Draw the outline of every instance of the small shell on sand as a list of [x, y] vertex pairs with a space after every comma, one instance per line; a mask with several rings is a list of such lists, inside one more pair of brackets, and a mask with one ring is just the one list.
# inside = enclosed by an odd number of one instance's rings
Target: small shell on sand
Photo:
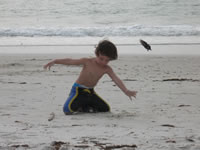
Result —
[[49, 117], [48, 120], [48, 121], [52, 121], [55, 117], [55, 113], [53, 112], [52, 112]]

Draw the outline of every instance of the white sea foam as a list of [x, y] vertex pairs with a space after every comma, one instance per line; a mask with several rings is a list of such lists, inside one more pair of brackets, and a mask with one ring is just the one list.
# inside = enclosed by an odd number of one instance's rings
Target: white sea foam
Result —
[[6, 37], [15, 36], [23, 36], [27, 37], [40, 36], [54, 36], [75, 37], [94, 37], [115, 36], [145, 36], [200, 36], [200, 26], [184, 25], [173, 25], [157, 26], [137, 25], [134, 25], [130, 26], [120, 26], [88, 27], [76, 27], [56, 28], [22, 28], [24, 27], [18, 28], [0, 28], [0, 35], [1, 37], [6, 36]]

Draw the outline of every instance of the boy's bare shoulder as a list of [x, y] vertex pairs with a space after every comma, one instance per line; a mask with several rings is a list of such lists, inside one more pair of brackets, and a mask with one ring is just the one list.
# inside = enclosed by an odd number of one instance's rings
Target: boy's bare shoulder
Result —
[[82, 57], [84, 58], [80, 58], [86, 61], [90, 61], [94, 60], [94, 58]]
[[91, 57], [89, 58], [84, 58], [86, 62], [90, 63], [94, 63], [95, 61], [95, 57]]
[[82, 64], [87, 65], [92, 64], [94, 60], [94, 58], [90, 58], [85, 57], [81, 58], [80, 59], [82, 63]]
[[84, 57], [79, 59], [85, 63], [89, 62], [93, 59], [90, 58]]
[[107, 65], [106, 68], [106, 73], [113, 72], [113, 70], [111, 66]]
[[83, 57], [79, 59], [87, 61], [89, 58], [85, 57]]

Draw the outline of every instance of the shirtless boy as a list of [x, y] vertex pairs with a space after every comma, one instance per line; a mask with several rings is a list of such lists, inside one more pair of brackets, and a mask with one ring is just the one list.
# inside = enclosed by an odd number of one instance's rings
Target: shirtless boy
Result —
[[92, 58], [88, 58], [72, 59], [68, 58], [62, 59], [56, 59], [50, 62], [44, 66], [44, 69], [50, 69], [54, 64], [73, 65], [82, 65], [82, 70], [78, 78], [72, 87], [70, 94], [64, 105], [63, 110], [65, 114], [71, 114], [74, 112], [106, 112], [110, 111], [110, 108], [108, 104], [99, 96], [97, 94], [94, 90], [94, 88], [98, 82], [101, 77], [105, 74], [108, 74], [109, 76], [120, 89], [131, 99], [131, 96], [136, 97], [136, 91], [128, 90], [120, 79], [114, 72], [110, 66], [108, 65], [109, 61], [114, 60], [116, 60], [118, 56], [116, 46], [111, 42], [107, 40], [102, 40], [98, 45], [95, 51], [96, 57]]

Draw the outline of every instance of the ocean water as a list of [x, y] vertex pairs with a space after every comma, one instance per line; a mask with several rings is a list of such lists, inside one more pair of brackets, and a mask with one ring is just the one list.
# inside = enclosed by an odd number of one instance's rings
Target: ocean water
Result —
[[108, 0], [38, 0], [0, 0], [0, 45], [49, 45], [62, 45], [73, 44], [77, 45], [82, 44], [90, 45], [95, 43], [99, 40], [105, 38], [113, 39], [118, 44], [137, 44], [139, 38], [145, 38], [154, 44], [185, 43], [200, 43], [200, 0]]

